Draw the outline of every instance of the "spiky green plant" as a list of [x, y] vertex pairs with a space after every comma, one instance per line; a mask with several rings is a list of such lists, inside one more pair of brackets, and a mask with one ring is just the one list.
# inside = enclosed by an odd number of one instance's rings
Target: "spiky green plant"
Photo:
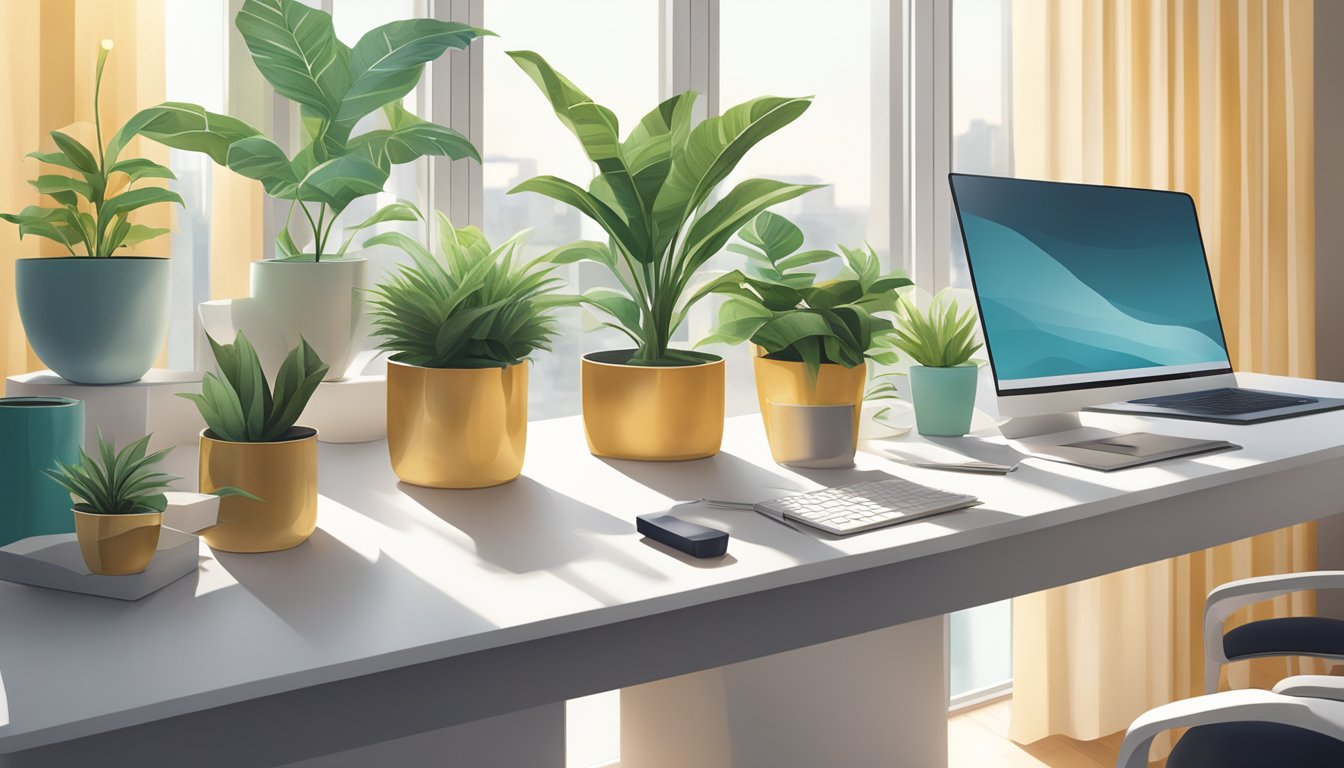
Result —
[[182, 393], [178, 396], [194, 401], [215, 439], [231, 442], [271, 442], [283, 439], [294, 426], [329, 368], [304, 339], [288, 354], [277, 372], [274, 390], [270, 387], [255, 350], [240, 330], [232, 344], [220, 344], [207, 335], [216, 363], [222, 374], [205, 373], [201, 393]]
[[613, 318], [604, 325], [624, 332], [637, 346], [631, 365], [690, 365], [704, 363], [708, 355], [669, 348], [672, 336], [685, 319], [689, 308], [709, 293], [714, 283], [691, 288], [695, 273], [728, 242], [732, 235], [759, 212], [819, 187], [761, 178], [746, 179], [714, 201], [715, 191], [754, 145], [802, 115], [811, 98], [760, 97], [733, 107], [692, 127], [692, 106], [697, 94], [689, 90], [665, 101], [647, 115], [621, 141], [615, 113], [601, 106], [532, 51], [513, 51], [508, 54], [537, 85], [562, 123], [574, 134], [599, 172], [586, 188], [553, 176], [535, 176], [509, 192], [536, 192], [575, 208], [603, 228], [608, 242], [580, 241], [562, 257], [570, 261], [594, 261], [609, 270], [625, 290], [597, 289], [586, 293], [584, 302]]
[[[169, 229], [130, 223], [129, 215], [133, 211], [154, 204], [184, 202], [176, 192], [153, 186], [133, 188], [141, 179], [175, 179], [174, 175], [168, 168], [145, 158], [120, 158], [120, 154], [140, 126], [132, 119], [104, 145], [99, 106], [102, 74], [113, 42], [103, 39], [97, 58], [93, 99], [97, 155], [78, 140], [59, 130], [50, 131], [58, 151], [49, 153], [33, 152], [26, 156], [74, 173], [43, 174], [28, 182], [40, 193], [53, 199], [59, 207], [28, 206], [16, 214], [0, 213], [0, 218], [19, 225], [20, 238], [30, 234], [59, 242], [71, 256], [77, 256], [76, 246], [80, 246], [87, 257], [110, 257], [120, 248], [132, 246], [168, 233]], [[125, 189], [118, 194], [108, 194], [123, 183]]]
[[428, 368], [470, 368], [503, 367], [517, 364], [537, 350], [548, 350], [555, 331], [555, 308], [578, 303], [578, 297], [553, 292], [562, 281], [550, 275], [556, 266], [554, 251], [525, 262], [518, 257], [523, 232], [493, 250], [479, 229], [472, 227], [455, 228], [444, 214], [437, 214], [440, 258], [419, 242], [403, 233], [389, 232], [370, 238], [365, 245], [388, 244], [403, 250], [413, 259], [373, 289], [370, 312], [376, 333], [382, 337], [380, 347], [393, 353], [397, 361]]
[[171, 451], [170, 448], [147, 454], [148, 435], [127, 445], [118, 452], [112, 443], [104, 440], [100, 430], [98, 437], [98, 459], [89, 456], [81, 446], [77, 463], [69, 464], [57, 459], [55, 468], [44, 470], [46, 474], [72, 494], [78, 501], [72, 506], [77, 511], [105, 515], [116, 515], [163, 512], [167, 505], [166, 492], [171, 482], [181, 478], [151, 469]]
[[[871, 247], [863, 249], [840, 247], [842, 254], [826, 250], [800, 251], [805, 237], [799, 228], [787, 219], [769, 211], [759, 214], [738, 233], [745, 244], [729, 244], [729, 250], [748, 256], [747, 274], [733, 273], [717, 282], [715, 291], [730, 296], [721, 308], [718, 325], [713, 335], [701, 341], [700, 345], [717, 342], [736, 344], [748, 340], [764, 349], [768, 358], [805, 363], [812, 376], [821, 364], [838, 364], [852, 369], [870, 359], [887, 363], [895, 362], [895, 356], [883, 339], [893, 333], [893, 322], [875, 313], [896, 311], [900, 300], [898, 290], [914, 284], [900, 272], [882, 275], [880, 261]], [[843, 258], [844, 265], [838, 278], [815, 283], [816, 274], [805, 267]]]
[[975, 340], [976, 316], [970, 307], [961, 313], [955, 300], [941, 292], [932, 302], [927, 312], [921, 312], [911, 302], [903, 300], [898, 314], [899, 322], [891, 339], [892, 344], [922, 366], [946, 368], [967, 364], [982, 345]]

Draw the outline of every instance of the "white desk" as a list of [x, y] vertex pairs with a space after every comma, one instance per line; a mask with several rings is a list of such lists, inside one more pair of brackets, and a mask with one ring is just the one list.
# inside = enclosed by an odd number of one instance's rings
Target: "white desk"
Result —
[[[665, 508], [671, 499], [707, 497], [753, 500], [816, 486], [809, 478], [771, 463], [758, 416], [730, 419], [722, 455], [676, 465], [605, 461], [588, 455], [577, 418], [534, 423], [524, 477], [507, 486], [477, 491], [434, 491], [396, 484], [382, 443], [321, 446], [319, 529], [308, 543], [290, 552], [261, 555], [217, 554], [200, 572], [134, 605], [0, 583], [0, 756], [0, 765], [61, 765], [96, 753], [104, 764], [276, 765], [511, 713], [509, 743], [555, 744], [562, 700], [741, 662], [894, 626], [1163, 558], [1342, 511], [1336, 492], [1344, 472], [1344, 411], [1248, 427], [1089, 414], [1087, 424], [1229, 439], [1246, 449], [1107, 474], [1035, 459], [1008, 476], [980, 476], [911, 468], [864, 453], [856, 470], [808, 471], [819, 482], [843, 485], [876, 470], [978, 494], [985, 505], [842, 540], [802, 534], [752, 513], [705, 509], [686, 515], [731, 531], [729, 555], [720, 561], [695, 561], [642, 540], [633, 532], [634, 515]], [[1244, 375], [1244, 385], [1344, 397], [1344, 385]], [[476, 726], [487, 742], [501, 734], [487, 720]], [[898, 442], [904, 450], [920, 451], [914, 438]], [[560, 754], [532, 765], [560, 765]]]

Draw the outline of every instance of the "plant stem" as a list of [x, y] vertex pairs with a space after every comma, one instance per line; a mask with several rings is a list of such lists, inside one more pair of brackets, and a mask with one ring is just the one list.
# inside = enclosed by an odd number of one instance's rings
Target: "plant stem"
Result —
[[306, 206], [302, 201], [299, 201], [299, 208], [302, 210], [312, 229], [314, 234], [315, 242], [319, 235], [319, 229], [317, 224], [312, 217]]
[[320, 208], [314, 235], [316, 252], [315, 257], [315, 262], [320, 262], [325, 244], [325, 231], [323, 227], [325, 217], [327, 210], [326, 204], [322, 204]]

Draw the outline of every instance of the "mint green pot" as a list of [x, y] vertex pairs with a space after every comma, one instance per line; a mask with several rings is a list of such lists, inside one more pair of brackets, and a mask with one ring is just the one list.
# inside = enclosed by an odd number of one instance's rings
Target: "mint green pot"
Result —
[[77, 462], [84, 435], [84, 404], [81, 400], [53, 397], [0, 397], [0, 504], [0, 547], [32, 536], [74, 532], [71, 496], [67, 491], [44, 473], [44, 469], [54, 468], [56, 459], [71, 463]]
[[166, 339], [169, 323], [170, 293], [170, 264], [169, 259], [140, 257], [70, 258], [29, 258], [16, 260], [16, 289], [19, 314], [29, 343], [42, 363], [67, 381], [82, 384], [120, 384], [139, 380], [152, 366]]
[[971, 363], [959, 366], [947, 368], [911, 366], [909, 374], [917, 430], [921, 435], [938, 436], [961, 436], [969, 431], [973, 413], [978, 375], [978, 366]]

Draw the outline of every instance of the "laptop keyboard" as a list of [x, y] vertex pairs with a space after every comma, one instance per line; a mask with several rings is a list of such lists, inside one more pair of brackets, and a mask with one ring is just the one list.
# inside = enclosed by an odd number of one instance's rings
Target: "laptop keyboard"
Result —
[[1210, 390], [1141, 399], [1132, 402], [1180, 410], [1186, 412], [1213, 415], [1232, 415], [1247, 414], [1318, 402], [1314, 399], [1298, 396], [1292, 396], [1235, 388], [1221, 388]]

